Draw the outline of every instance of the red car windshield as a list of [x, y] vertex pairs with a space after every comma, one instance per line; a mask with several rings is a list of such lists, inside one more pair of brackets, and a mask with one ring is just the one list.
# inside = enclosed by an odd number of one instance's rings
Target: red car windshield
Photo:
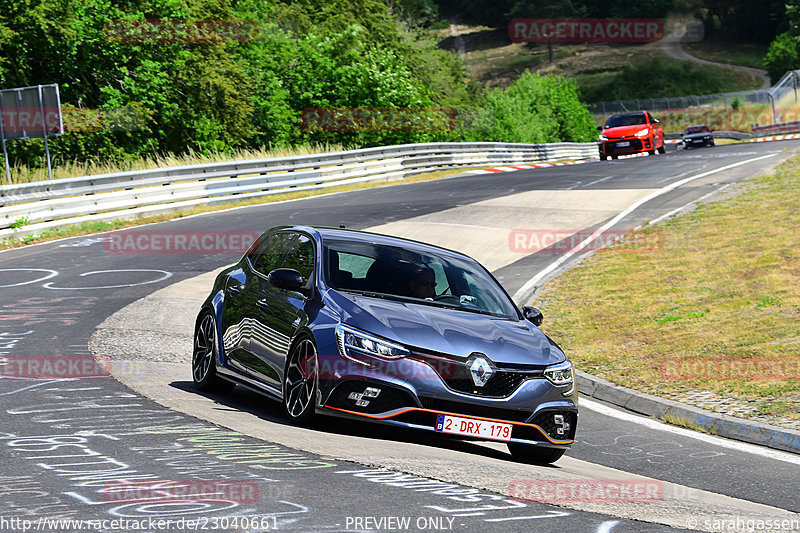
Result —
[[644, 113], [637, 114], [617, 115], [610, 117], [605, 125], [605, 129], [626, 126], [646, 124], [646, 119]]

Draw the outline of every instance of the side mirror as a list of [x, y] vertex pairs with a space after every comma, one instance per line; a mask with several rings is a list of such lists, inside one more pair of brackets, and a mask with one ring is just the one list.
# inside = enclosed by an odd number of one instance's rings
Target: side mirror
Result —
[[661, 122], [659, 120], [654, 118], [653, 121], [653, 123], [658, 124]]
[[267, 277], [268, 282], [275, 287], [292, 291], [301, 291], [302, 288], [305, 282], [301, 274], [297, 270], [286, 268], [279, 268], [270, 271]]
[[598, 125], [596, 129], [598, 130], [596, 131], [601, 131], [603, 130], [603, 126], [599, 125]]
[[523, 317], [538, 327], [542, 325], [543, 319], [543, 314], [537, 309], [533, 307], [527, 306], [522, 307]]

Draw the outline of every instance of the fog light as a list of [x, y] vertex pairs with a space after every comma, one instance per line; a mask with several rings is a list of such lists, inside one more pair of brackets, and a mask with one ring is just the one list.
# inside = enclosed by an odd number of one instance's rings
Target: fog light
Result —
[[364, 398], [370, 398], [374, 399], [381, 393], [381, 389], [373, 387], [367, 387], [362, 393], [352, 392], [348, 395], [348, 399], [355, 400], [355, 404], [360, 407], [364, 407], [369, 406], [370, 400]]
[[570, 428], [570, 424], [564, 420], [564, 416], [561, 414], [555, 414], [554, 417], [554, 422], [556, 426], [556, 433], [560, 436], [566, 435]]

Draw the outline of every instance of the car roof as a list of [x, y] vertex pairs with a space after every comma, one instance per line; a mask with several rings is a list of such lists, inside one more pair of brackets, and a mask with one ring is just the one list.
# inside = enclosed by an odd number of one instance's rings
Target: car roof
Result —
[[617, 114], [611, 116], [610, 118], [616, 117], [637, 116], [643, 115], [648, 113], [645, 111], [638, 111], [634, 112], [630, 112]]
[[359, 242], [400, 246], [407, 246], [411, 245], [418, 250], [438, 253], [444, 255], [448, 255], [470, 260], [475, 261], [474, 259], [464, 253], [423, 242], [378, 233], [342, 228], [337, 228], [322, 226], [313, 226], [297, 225], [295, 226], [283, 226], [279, 229], [288, 230], [305, 231], [309, 233], [316, 233], [323, 241], [328, 239], [345, 240], [353, 242]]

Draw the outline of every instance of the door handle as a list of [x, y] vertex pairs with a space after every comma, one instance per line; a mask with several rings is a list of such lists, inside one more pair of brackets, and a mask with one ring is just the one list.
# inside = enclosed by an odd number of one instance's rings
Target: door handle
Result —
[[265, 309], [269, 307], [269, 301], [266, 299], [261, 298], [263, 299], [258, 299], [256, 302], [257, 306], [262, 308]]

